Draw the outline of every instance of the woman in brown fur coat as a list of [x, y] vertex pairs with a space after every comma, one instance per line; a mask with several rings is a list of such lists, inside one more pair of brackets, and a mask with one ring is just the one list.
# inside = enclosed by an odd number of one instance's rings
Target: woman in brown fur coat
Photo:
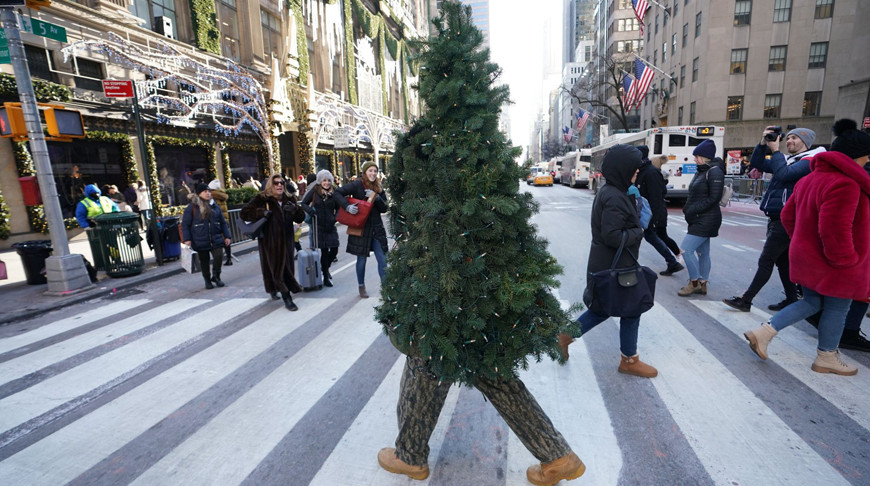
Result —
[[262, 235], [257, 239], [264, 285], [267, 292], [276, 300], [279, 291], [286, 307], [292, 311], [298, 310], [289, 292], [298, 292], [302, 290], [294, 276], [294, 230], [293, 223], [300, 223], [304, 221], [305, 213], [297, 203], [296, 198], [288, 192], [286, 182], [280, 174], [273, 174], [267, 181], [264, 189], [243, 208], [240, 215], [242, 220], [252, 222], [267, 216]]

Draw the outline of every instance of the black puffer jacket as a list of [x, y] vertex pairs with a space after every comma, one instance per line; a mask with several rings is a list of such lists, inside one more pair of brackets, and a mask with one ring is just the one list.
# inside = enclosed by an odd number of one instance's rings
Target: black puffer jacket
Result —
[[346, 198], [336, 191], [326, 192], [320, 195], [317, 187], [314, 187], [306, 193], [301, 202], [302, 207], [310, 214], [315, 216], [316, 226], [316, 246], [321, 249], [336, 248], [340, 245], [339, 238], [335, 224], [336, 222], [336, 216], [340, 207], [346, 208], [348, 204]]
[[652, 214], [652, 218], [650, 222], [650, 228], [663, 227], [667, 226], [667, 206], [665, 200], [667, 189], [666, 183], [660, 170], [653, 165], [648, 159], [644, 159], [640, 167], [636, 181], [640, 194], [648, 200]]
[[688, 197], [683, 208], [685, 219], [688, 224], [688, 234], [703, 237], [716, 237], [722, 222], [722, 216], [719, 204], [722, 196], [724, 185], [724, 170], [713, 160], [710, 165], [699, 164], [695, 175], [689, 185]]
[[[354, 255], [368, 257], [371, 251], [373, 239], [378, 239], [385, 254], [388, 250], [387, 236], [381, 215], [388, 210], [386, 192], [383, 190], [373, 201], [373, 208], [366, 222], [362, 236], [348, 235], [347, 252]], [[365, 189], [362, 180], [357, 180], [337, 188], [337, 192], [346, 197], [352, 197], [358, 199], [365, 200]]]
[[626, 246], [620, 259], [617, 263], [617, 268], [627, 267], [635, 264], [643, 234], [633, 196], [626, 195], [631, 179], [640, 164], [640, 151], [627, 145], [617, 145], [609, 150], [602, 164], [602, 173], [607, 182], [599, 191], [593, 203], [591, 219], [592, 241], [586, 272], [593, 273], [610, 268], [621, 242], [623, 230], [627, 233]]

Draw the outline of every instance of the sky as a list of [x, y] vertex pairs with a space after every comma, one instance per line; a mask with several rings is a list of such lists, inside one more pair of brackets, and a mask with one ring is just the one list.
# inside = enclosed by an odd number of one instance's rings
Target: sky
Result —
[[[511, 130], [510, 136], [514, 145], [525, 147], [528, 143], [534, 119], [542, 104], [544, 89], [542, 85], [543, 71], [542, 61], [544, 49], [544, 38], [543, 31], [546, 18], [550, 16], [554, 20], [551, 25], [556, 26], [555, 42], [560, 43], [562, 24], [562, 0], [539, 0], [532, 2], [525, 0], [490, 0], [490, 47], [492, 59], [500, 65], [503, 71], [501, 78], [504, 83], [510, 86], [511, 99], [515, 104], [510, 106]], [[561, 49], [559, 44], [553, 47], [558, 50], [561, 60]]]

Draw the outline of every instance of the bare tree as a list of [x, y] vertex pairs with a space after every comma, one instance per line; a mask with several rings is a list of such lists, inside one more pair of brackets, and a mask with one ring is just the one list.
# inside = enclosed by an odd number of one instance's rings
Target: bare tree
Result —
[[[598, 72], [585, 75], [573, 86], [560, 85], [560, 90], [571, 97], [573, 101], [583, 108], [591, 106], [593, 110], [593, 115], [604, 112], [608, 114], [612, 126], [627, 129], [629, 124], [628, 108], [624, 102], [624, 96], [622, 83], [623, 75], [631, 70], [633, 54], [623, 59], [615, 58], [615, 56], [599, 56], [595, 62], [599, 67]], [[609, 101], [615, 97], [615, 104]]]

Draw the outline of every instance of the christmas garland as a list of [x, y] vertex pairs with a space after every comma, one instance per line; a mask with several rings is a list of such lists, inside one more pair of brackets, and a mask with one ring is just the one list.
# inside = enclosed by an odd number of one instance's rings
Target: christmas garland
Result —
[[346, 67], [348, 83], [348, 99], [351, 104], [358, 105], [358, 96], [356, 82], [356, 71], [354, 49], [353, 21], [351, 1], [344, 1], [345, 27], [345, 35]]
[[5, 200], [2, 194], [2, 188], [0, 188], [0, 239], [8, 239], [11, 231], [10, 227], [9, 218], [10, 215], [8, 206], [5, 202]]
[[152, 205], [155, 209], [157, 216], [177, 215], [181, 213], [187, 205], [173, 206], [168, 206], [160, 203], [161, 199], [159, 189], [156, 159], [154, 145], [188, 148], [198, 148], [206, 151], [206, 159], [208, 163], [206, 176], [206, 180], [212, 180], [217, 172], [217, 165], [215, 160], [214, 147], [211, 143], [201, 140], [184, 139], [180, 138], [163, 136], [146, 136], [146, 150], [151, 170], [152, 187], [150, 188], [152, 201]]
[[88, 131], [85, 140], [103, 142], [116, 143], [121, 145], [122, 167], [126, 175], [126, 181], [130, 184], [137, 184], [139, 179], [139, 172], [136, 163], [133, 144], [128, 135], [120, 133], [113, 133], [102, 131]]
[[298, 151], [300, 171], [306, 175], [313, 172], [311, 145], [310, 140], [307, 134], [307, 131], [303, 132], [301, 131], [297, 133]]
[[310, 70], [310, 63], [308, 51], [308, 43], [305, 26], [302, 5], [302, 0], [286, 0], [286, 6], [289, 10], [290, 14], [294, 16], [297, 28], [296, 36], [297, 38], [299, 70], [299, 84], [307, 86]]
[[[38, 101], [43, 102], [55, 101], [62, 102], [68, 102], [72, 100], [72, 91], [66, 86], [34, 78], [32, 80], [35, 96]], [[0, 74], [0, 99], [8, 99], [19, 100], [19, 95], [17, 85], [14, 76], [7, 74]]]
[[217, 26], [216, 17], [215, 3], [207, 0], [190, 0], [191, 20], [194, 29], [195, 43], [197, 47], [205, 51], [221, 55], [220, 32]]

